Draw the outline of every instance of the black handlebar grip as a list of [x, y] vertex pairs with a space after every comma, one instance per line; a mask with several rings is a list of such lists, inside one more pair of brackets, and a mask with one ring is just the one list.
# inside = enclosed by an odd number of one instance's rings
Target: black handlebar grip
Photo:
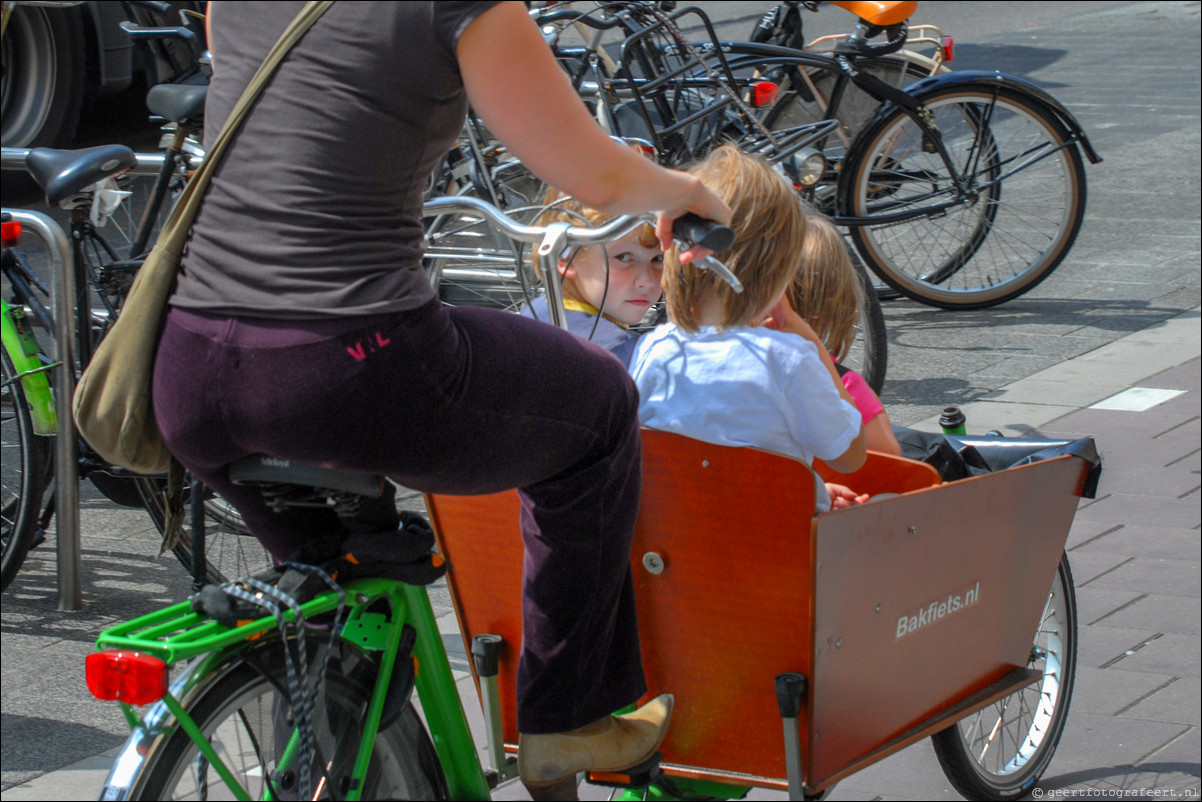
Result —
[[698, 245], [716, 253], [724, 252], [733, 245], [734, 233], [730, 228], [700, 217], [692, 213], [687, 213], [673, 221], [673, 233], [675, 237], [688, 243]]

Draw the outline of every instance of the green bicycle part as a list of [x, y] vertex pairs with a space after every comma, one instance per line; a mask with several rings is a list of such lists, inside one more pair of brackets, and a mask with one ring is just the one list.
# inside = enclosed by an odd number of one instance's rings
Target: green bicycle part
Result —
[[[380, 650], [380, 666], [366, 717], [352, 774], [354, 778], [366, 778], [372, 755], [372, 746], [377, 735], [380, 721], [397, 658], [404, 629], [404, 616], [395, 615], [398, 610], [404, 609], [404, 602], [395, 586], [389, 593], [390, 606], [394, 613], [394, 619], [388, 626], [381, 622], [378, 631], [385, 636], [384, 648]], [[346, 798], [354, 802], [360, 798], [361, 787], [356, 786], [346, 790]], [[354, 619], [362, 626], [364, 616], [360, 615]]]
[[360, 608], [356, 608], [357, 615], [353, 615], [343, 626], [340, 632], [340, 637], [353, 643], [360, 648], [367, 651], [381, 651], [385, 649], [389, 640], [388, 628], [391, 626], [383, 613], [367, 612]]
[[[416, 686], [443, 771], [450, 799], [487, 800], [490, 792], [425, 589], [382, 578], [350, 581], [344, 588], [354, 601], [348, 616], [347, 642], [364, 651], [380, 651], [380, 666], [352, 777], [362, 780], [366, 773], [405, 623], [413, 625], [417, 635], [413, 652], [418, 666]], [[200, 657], [203, 664], [188, 671], [199, 682], [237, 650], [253, 647], [254, 641], [279, 626], [271, 615], [229, 629], [192, 610], [190, 602], [182, 602], [107, 629], [97, 638], [97, 649], [126, 649], [153, 655], [170, 665]], [[219, 756], [207, 754], [206, 739], [175, 697], [164, 698], [164, 703], [226, 782], [230, 782]], [[300, 607], [306, 620], [336, 609], [340, 600], [336, 593], [326, 591]], [[391, 621], [369, 609], [376, 601], [386, 601], [392, 609]], [[359, 799], [359, 788], [347, 789], [347, 799]], [[136, 730], [145, 726], [134, 714], [131, 727]], [[284, 615], [289, 623], [296, 618], [290, 609]]]
[[187, 712], [169, 692], [162, 700], [201, 753], [222, 779], [237, 799], [249, 802], [250, 796], [237, 781], [233, 774], [221, 759], [203, 732]]
[[416, 686], [447, 784], [449, 798], [459, 800], [486, 800], [490, 798], [489, 788], [471, 733], [425, 588], [400, 584], [408, 604], [410, 620], [417, 634], [414, 650], [417, 666]]
[[9, 305], [7, 301], [0, 298], [0, 333], [4, 347], [24, 388], [35, 434], [43, 436], [57, 435], [58, 423], [55, 405], [47, 374], [48, 367], [43, 365], [39, 357], [40, 350], [29, 329], [23, 310]]
[[744, 798], [750, 791], [749, 787], [696, 779], [675, 777], [670, 780], [670, 787], [654, 784], [642, 789], [630, 789], [617, 794], [614, 799], [623, 802], [667, 802], [671, 800], [732, 800]]

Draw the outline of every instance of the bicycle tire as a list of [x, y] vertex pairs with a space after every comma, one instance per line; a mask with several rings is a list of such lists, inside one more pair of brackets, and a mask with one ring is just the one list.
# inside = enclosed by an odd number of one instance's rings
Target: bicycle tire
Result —
[[882, 393], [887, 371], [888, 357], [888, 344], [886, 324], [880, 300], [874, 291], [868, 273], [856, 259], [856, 270], [864, 289], [864, 303], [856, 328], [856, 337], [848, 353], [839, 363], [859, 373], [878, 396]]
[[[840, 73], [833, 63], [830, 67], [810, 66], [806, 69], [806, 76], [810, 81], [801, 88], [794, 87], [788, 70], [781, 78], [780, 95], [764, 118], [765, 125], [774, 131], [818, 122], [825, 119], [832, 91]], [[834, 116], [841, 123], [836, 143], [828, 143], [823, 154], [829, 159], [839, 160], [865, 125], [883, 103], [849, 81]], [[857, 61], [855, 67], [899, 89], [931, 75], [931, 65], [913, 61], [901, 54]]]
[[[246, 527], [240, 516], [228, 501], [213, 493], [205, 499], [205, 582], [218, 584], [233, 578], [257, 575], [273, 565], [272, 557]], [[137, 480], [143, 504], [160, 534], [164, 531], [166, 517], [163, 496], [166, 486], [165, 478], [145, 477]], [[186, 495], [183, 529], [178, 542], [172, 547], [172, 552], [189, 574], [194, 572], [192, 525], [188, 512], [189, 500]], [[185, 482], [185, 494], [190, 493], [191, 479], [190, 473]]]
[[1050, 763], [1066, 723], [1075, 677], [1077, 645], [1077, 612], [1071, 571], [1066, 555], [1062, 555], [1033, 644], [1029, 666], [1042, 669], [1043, 678], [933, 736], [932, 741], [936, 755], [947, 778], [966, 799], [1015, 800], [1029, 793]]
[[37, 541], [40, 506], [48, 478], [51, 459], [50, 445], [54, 440], [35, 436], [25, 393], [8, 353], [4, 352], [1, 356], [3, 385], [0, 395], [0, 440], [3, 450], [0, 492], [0, 538], [2, 542], [2, 556], [0, 560], [0, 591], [6, 589], [18, 572], [28, 552]]
[[[288, 683], [282, 642], [276, 637], [246, 651], [235, 663], [206, 680], [183, 705], [249, 792], [251, 798], [296, 799], [298, 790], [274, 773], [294, 731], [288, 721]], [[314, 713], [316, 752], [312, 774], [315, 783], [325, 775], [327, 792], [321, 798], [341, 797], [341, 779], [349, 775], [371, 694], [374, 663], [340, 641], [332, 646], [315, 631], [306, 636], [312, 667], [320, 664], [324, 650], [333, 649]], [[375, 737], [372, 760], [360, 798], [367, 799], [435, 800], [448, 798], [441, 765], [428, 735], [411, 703], [406, 703], [398, 717]], [[200, 751], [180, 727], [154, 742], [130, 785], [129, 799], [153, 800], [191, 798], [200, 787], [198, 769], [202, 768], [209, 798], [229, 790], [210, 765], [196, 759]], [[267, 797], [269, 778], [274, 793]], [[241, 757], [241, 765], [230, 765]]]
[[[781, 96], [765, 117], [765, 124], [773, 131], [817, 122], [824, 118], [839, 71], [833, 67], [812, 67], [806, 71], [812, 86], [805, 86], [806, 93], [813, 99], [807, 100], [792, 84], [792, 80], [782, 83]], [[883, 104], [850, 81], [846, 85], [835, 116], [841, 122], [836, 141], [823, 149], [824, 157], [837, 164], [844, 158], [850, 145]], [[926, 59], [915, 61], [905, 55], [896, 55], [858, 61], [855, 67], [899, 89], [930, 76], [935, 64]], [[833, 182], [815, 189], [814, 203], [829, 215], [836, 214], [836, 186]], [[879, 298], [889, 300], [899, 297], [899, 293], [884, 282], [873, 282], [871, 286]], [[937, 72], [947, 71], [947, 67], [938, 67]]]
[[976, 309], [997, 305], [1024, 294], [1048, 277], [1067, 255], [1083, 222], [1086, 196], [1083, 160], [1069, 133], [1044, 106], [1020, 90], [977, 83], [931, 88], [919, 97], [936, 122], [947, 151], [969, 183], [968, 193], [960, 197], [941, 157], [926, 143], [919, 125], [899, 109], [883, 115], [861, 133], [848, 156], [837, 190], [842, 214], [859, 218], [910, 211], [941, 203], [957, 203], [942, 212], [890, 224], [853, 227], [850, 234], [858, 252], [873, 272], [895, 290], [916, 301], [945, 309]]

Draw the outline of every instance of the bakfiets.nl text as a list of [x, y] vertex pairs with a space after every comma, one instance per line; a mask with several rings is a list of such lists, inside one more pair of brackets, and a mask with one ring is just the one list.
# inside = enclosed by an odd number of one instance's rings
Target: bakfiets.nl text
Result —
[[909, 615], [901, 616], [898, 620], [896, 637], [900, 639], [950, 615], [975, 604], [979, 599], [979, 580], [973, 585], [958, 592], [949, 593], [946, 598], [937, 600]]

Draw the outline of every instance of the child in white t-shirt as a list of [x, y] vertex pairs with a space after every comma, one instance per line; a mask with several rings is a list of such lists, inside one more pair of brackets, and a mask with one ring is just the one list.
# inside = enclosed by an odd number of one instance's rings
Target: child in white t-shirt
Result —
[[[808, 340], [790, 332], [773, 330], [773, 311], [783, 318], [788, 307], [784, 297], [798, 270], [807, 219], [792, 187], [765, 162], [724, 145], [690, 171], [732, 207], [735, 238], [730, 250], [717, 255], [741, 280], [745, 291], [737, 294], [718, 276], [693, 264], [680, 264], [674, 249], [666, 254], [662, 283], [670, 322], [641, 338], [630, 367], [641, 396], [639, 412], [642, 425], [724, 445], [759, 447], [810, 462], [817, 456], [838, 472], [851, 472], [862, 466], [866, 455], [859, 414], [817, 335]], [[816, 486], [816, 511], [847, 506], [865, 499], [844, 486]], [[805, 326], [795, 314], [789, 316], [789, 326]]]

